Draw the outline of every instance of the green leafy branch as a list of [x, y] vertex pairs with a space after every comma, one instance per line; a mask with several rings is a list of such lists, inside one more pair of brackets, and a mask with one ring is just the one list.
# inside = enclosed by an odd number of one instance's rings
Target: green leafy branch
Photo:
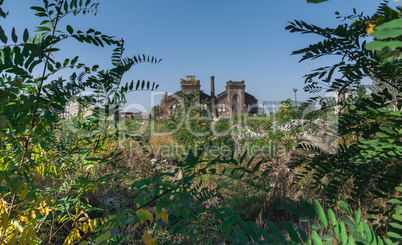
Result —
[[[385, 244], [389, 245], [394, 244], [400, 244], [402, 237], [399, 232], [402, 232], [402, 221], [401, 196], [388, 202], [395, 204], [395, 213], [392, 217], [396, 220], [389, 225], [393, 228], [387, 232], [387, 236], [383, 237], [376, 235], [372, 228], [363, 220], [361, 210], [355, 211], [346, 203], [341, 200], [340, 205], [347, 214], [347, 219], [340, 221], [339, 217], [337, 218], [334, 211], [330, 208], [326, 213], [318, 201], [315, 199], [312, 205], [301, 196], [299, 204], [289, 199], [290, 205], [280, 207], [291, 214], [299, 216], [300, 221], [309, 224], [313, 228], [310, 234], [301, 228], [295, 229], [294, 224], [290, 223], [285, 224], [286, 233], [283, 233], [280, 228], [268, 220], [264, 221], [267, 229], [259, 226], [254, 222], [240, 222], [241, 226], [234, 227], [235, 238], [230, 234], [225, 234], [227, 240], [234, 244], [309, 244], [320, 245], [324, 244], [328, 245], [333, 244]], [[402, 184], [395, 189], [402, 192]]]

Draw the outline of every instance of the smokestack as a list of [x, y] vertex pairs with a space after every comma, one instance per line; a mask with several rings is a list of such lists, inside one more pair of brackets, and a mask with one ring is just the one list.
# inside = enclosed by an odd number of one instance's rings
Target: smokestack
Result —
[[214, 98], [215, 96], [215, 91], [214, 80], [214, 76], [211, 76], [211, 97]]
[[212, 117], [214, 118], [218, 117], [217, 116], [215, 105], [216, 103], [215, 94], [214, 77], [215, 76], [211, 76], [211, 103]]

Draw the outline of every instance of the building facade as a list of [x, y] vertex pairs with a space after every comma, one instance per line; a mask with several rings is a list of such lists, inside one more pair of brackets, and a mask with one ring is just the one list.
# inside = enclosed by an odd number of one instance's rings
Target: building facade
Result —
[[186, 80], [181, 80], [181, 90], [173, 94], [168, 96], [167, 91], [161, 102], [160, 108], [162, 117], [166, 117], [173, 116], [180, 112], [177, 109], [183, 101], [181, 94], [188, 95], [186, 94], [198, 92], [192, 103], [196, 106], [203, 104], [205, 110], [210, 118], [217, 118], [222, 116], [227, 117], [232, 117], [237, 115], [254, 114], [258, 114], [258, 100], [253, 96], [245, 91], [245, 81], [231, 81], [226, 82], [226, 90], [216, 95], [215, 94], [215, 80], [214, 76], [211, 76], [211, 94], [209, 95], [201, 91], [200, 81], [196, 80], [195, 76], [186, 76]]

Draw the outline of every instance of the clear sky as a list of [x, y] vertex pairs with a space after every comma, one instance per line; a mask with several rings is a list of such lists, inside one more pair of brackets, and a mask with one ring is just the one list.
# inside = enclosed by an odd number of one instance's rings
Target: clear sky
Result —
[[[97, 16], [90, 15], [65, 18], [59, 27], [63, 28], [67, 24], [84, 31], [93, 28], [103, 33], [125, 39], [126, 56], [141, 54], [155, 56], [162, 59], [161, 64], [139, 64], [126, 74], [124, 81], [139, 80], [148, 80], [160, 84], [158, 91], [174, 92], [180, 89], [179, 80], [187, 75], [194, 75], [201, 80], [201, 89], [210, 94], [210, 76], [215, 75], [215, 89], [217, 93], [223, 92], [227, 80], [239, 81], [245, 79], [247, 92], [253, 95], [260, 101], [294, 99], [292, 88], [298, 88], [298, 100], [306, 100], [312, 95], [303, 91], [304, 83], [303, 75], [315, 68], [329, 64], [334, 60], [326, 59], [298, 63], [300, 56], [291, 56], [291, 52], [319, 40], [316, 36], [291, 33], [283, 28], [294, 19], [324, 27], [336, 27], [341, 21], [335, 18], [334, 12], [338, 11], [344, 15], [352, 14], [353, 8], [368, 15], [374, 14], [381, 0], [332, 0], [319, 4], [307, 4], [305, 0], [274, 1], [270, 0], [144, 0], [104, 0], [100, 2], [99, 12]], [[5, 0], [3, 8], [11, 13], [1, 24], [8, 34], [14, 25], [22, 37], [23, 28], [28, 27], [32, 34], [34, 29], [40, 22], [40, 18], [33, 16], [33, 11], [28, 8], [33, 4], [40, 5], [40, 0]], [[111, 48], [104, 49], [70, 40], [59, 46], [64, 51], [57, 54], [56, 59], [61, 60], [68, 57], [80, 56], [80, 61], [91, 65], [98, 64], [104, 69], [110, 68]], [[149, 108], [151, 99], [149, 92], [135, 92], [128, 95], [129, 103], [138, 102]], [[71, 72], [64, 70], [59, 75], [67, 78]], [[394, 7], [397, 3], [390, 1], [390, 6]]]

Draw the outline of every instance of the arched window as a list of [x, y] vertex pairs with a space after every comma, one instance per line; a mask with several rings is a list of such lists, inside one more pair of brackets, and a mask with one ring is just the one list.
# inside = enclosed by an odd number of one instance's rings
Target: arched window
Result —
[[235, 93], [232, 98], [233, 100], [233, 102], [238, 102], [239, 100], [239, 95], [236, 93]]
[[232, 97], [232, 109], [233, 111], [237, 111], [238, 109], [238, 105], [240, 98], [238, 93], [235, 93]]

